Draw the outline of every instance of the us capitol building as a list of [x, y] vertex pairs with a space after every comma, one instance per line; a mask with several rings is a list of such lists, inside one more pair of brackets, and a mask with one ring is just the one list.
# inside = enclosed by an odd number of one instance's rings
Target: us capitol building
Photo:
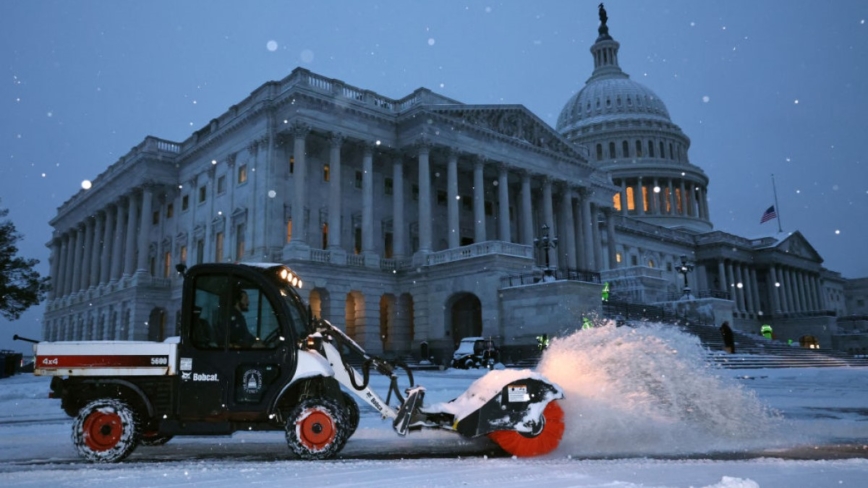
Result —
[[50, 271], [53, 287], [42, 324], [44, 340], [161, 340], [174, 334], [181, 318], [181, 279], [174, 270], [176, 263], [229, 262], [282, 262], [305, 279], [301, 293], [315, 313], [342, 327], [371, 354], [418, 355], [424, 346], [438, 362], [450, 357], [457, 341], [466, 336], [490, 336], [507, 351], [535, 347], [537, 334], [556, 335], [579, 327], [582, 317], [601, 313], [601, 287], [608, 282], [612, 300], [684, 310], [717, 325], [727, 319], [737, 329], [758, 334], [761, 324], [773, 324], [778, 339], [814, 336], [822, 346], [865, 354], [868, 341], [857, 329], [866, 327], [868, 279], [848, 280], [822, 266], [822, 258], [798, 231], [785, 236], [751, 239], [713, 230], [707, 198], [709, 177], [688, 158], [690, 142], [652, 90], [634, 81], [618, 66], [619, 43], [610, 36], [603, 9], [592, 56], [593, 70], [583, 89], [566, 102], [554, 129], [521, 105], [472, 105], [421, 88], [398, 100], [299, 68], [280, 81], [267, 82], [180, 143], [148, 136], [59, 208], [52, 224]]

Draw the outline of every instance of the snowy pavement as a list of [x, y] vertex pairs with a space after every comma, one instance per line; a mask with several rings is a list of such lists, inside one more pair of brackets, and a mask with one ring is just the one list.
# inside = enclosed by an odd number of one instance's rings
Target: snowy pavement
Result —
[[[603, 327], [554, 342], [537, 370], [564, 387], [567, 429], [560, 447], [551, 455], [535, 458], [509, 458], [487, 439], [465, 439], [448, 432], [432, 431], [412, 432], [402, 439], [370, 409], [363, 406], [360, 427], [336, 460], [311, 462], [292, 459], [281, 432], [241, 432], [229, 437], [177, 437], [162, 447], [139, 447], [125, 462], [112, 465], [91, 465], [79, 459], [70, 440], [71, 420], [61, 412], [58, 400], [47, 399], [49, 378], [21, 375], [0, 380], [0, 486], [169, 486], [299, 485], [304, 486], [479, 486], [524, 487], [536, 484], [552, 487], [861, 487], [868, 478], [868, 368], [809, 368], [762, 370], [724, 370], [705, 365], [697, 342], [685, 334]], [[427, 388], [426, 404], [458, 397], [483, 371], [416, 372], [416, 381]]]

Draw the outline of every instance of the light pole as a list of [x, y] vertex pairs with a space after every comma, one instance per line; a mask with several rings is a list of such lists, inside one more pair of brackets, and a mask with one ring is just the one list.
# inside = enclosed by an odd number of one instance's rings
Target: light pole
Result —
[[534, 238], [534, 242], [535, 246], [543, 251], [545, 256], [544, 281], [550, 281], [554, 280], [553, 272], [550, 267], [550, 262], [549, 251], [557, 247], [558, 241], [558, 237], [549, 237], [549, 226], [544, 223], [541, 229], [542, 233], [542, 236], [538, 238]]
[[677, 271], [683, 275], [684, 281], [683, 294], [683, 298], [686, 298], [690, 296], [690, 289], [688, 285], [688, 275], [694, 268], [694, 264], [688, 263], [686, 254], [680, 256], [681, 263]]

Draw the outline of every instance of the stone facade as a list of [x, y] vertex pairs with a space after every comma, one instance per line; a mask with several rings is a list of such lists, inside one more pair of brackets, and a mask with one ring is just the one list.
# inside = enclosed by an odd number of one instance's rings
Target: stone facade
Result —
[[555, 131], [521, 105], [469, 105], [420, 89], [397, 100], [298, 68], [281, 81], [268, 82], [181, 143], [148, 137], [61, 206], [52, 222], [51, 263], [53, 290], [46, 308], [43, 336], [47, 340], [96, 339], [161, 340], [176, 333], [181, 291], [174, 264], [237, 261], [283, 262], [305, 279], [302, 292], [316, 314], [337, 323], [372, 354], [417, 355], [423, 343], [436, 361], [445, 361], [462, 336], [485, 335], [518, 352], [532, 346], [538, 333], [556, 334], [580, 326], [582, 315], [599, 313], [602, 281], [610, 283], [613, 300], [670, 305], [683, 296], [714, 300], [714, 320], [730, 316], [735, 327], [757, 331], [760, 324], [772, 321], [783, 331], [820, 334], [829, 345], [836, 329], [835, 316], [846, 314], [845, 279], [822, 267], [822, 259], [798, 232], [783, 238], [751, 240], [713, 230], [706, 201], [708, 177], [688, 159], [689, 139], [670, 120], [663, 101], [619, 70], [616, 42], [607, 34], [591, 48], [596, 70], [584, 89], [567, 103]]

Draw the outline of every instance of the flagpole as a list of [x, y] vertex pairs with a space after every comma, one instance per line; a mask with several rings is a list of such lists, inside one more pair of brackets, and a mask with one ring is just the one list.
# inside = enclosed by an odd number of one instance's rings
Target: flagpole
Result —
[[775, 183], [774, 174], [771, 174], [771, 176], [773, 187], [774, 199], [776, 212], [777, 222], [778, 220], [779, 233], [782, 233], [781, 220], [781, 210], [778, 202]]

